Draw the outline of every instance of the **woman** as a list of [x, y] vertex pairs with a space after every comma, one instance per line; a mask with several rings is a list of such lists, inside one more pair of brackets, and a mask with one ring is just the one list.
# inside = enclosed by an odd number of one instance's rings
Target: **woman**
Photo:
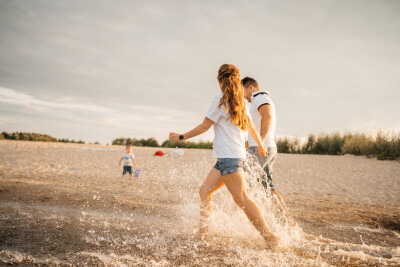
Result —
[[183, 141], [201, 134], [205, 132], [213, 125], [215, 134], [213, 145], [213, 156], [219, 160], [211, 170], [200, 189], [201, 207], [201, 223], [200, 232], [203, 236], [208, 230], [208, 219], [212, 210], [211, 199], [211, 195], [220, 188], [225, 185], [231, 194], [235, 202], [245, 213], [248, 218], [272, 248], [277, 245], [278, 239], [269, 229], [259, 209], [255, 203], [248, 198], [245, 187], [243, 171], [243, 165], [246, 158], [246, 152], [245, 143], [246, 131], [250, 131], [251, 136], [257, 141], [259, 154], [263, 156], [267, 154], [266, 149], [257, 130], [251, 121], [244, 100], [244, 93], [241, 82], [239, 69], [235, 66], [230, 64], [223, 64], [218, 71], [218, 80], [222, 93], [213, 99], [211, 106], [202, 123], [190, 131], [182, 135], [175, 133], [170, 133], [169, 139], [172, 141]]

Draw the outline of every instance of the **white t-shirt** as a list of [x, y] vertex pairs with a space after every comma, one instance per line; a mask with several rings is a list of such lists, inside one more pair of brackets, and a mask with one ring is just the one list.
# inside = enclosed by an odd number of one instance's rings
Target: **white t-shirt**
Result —
[[133, 159], [134, 159], [134, 155], [133, 153], [127, 154], [129, 153], [123, 153], [122, 155], [124, 166], [132, 166], [133, 164], [132, 158]]
[[[264, 141], [265, 145], [269, 147], [276, 147], [275, 139], [276, 117], [275, 108], [274, 104], [271, 99], [266, 93], [261, 91], [257, 91], [252, 94], [251, 98], [251, 102], [250, 113], [254, 124], [257, 130], [260, 132], [261, 124], [261, 115], [259, 112], [259, 108], [264, 105], [270, 105], [271, 111], [271, 120], [272, 118], [271, 126], [267, 135]], [[250, 134], [249, 136], [249, 146], [259, 146], [254, 139]]]
[[[246, 159], [246, 154], [245, 142], [247, 135], [247, 131], [243, 131], [237, 126], [231, 122], [230, 115], [226, 113], [225, 106], [223, 105], [219, 108], [220, 99], [222, 98], [222, 93], [214, 98], [210, 107], [206, 115], [206, 117], [213, 121], [214, 135], [215, 133], [213, 144], [213, 158], [237, 158]], [[251, 118], [247, 108], [246, 108], [248, 116]]]

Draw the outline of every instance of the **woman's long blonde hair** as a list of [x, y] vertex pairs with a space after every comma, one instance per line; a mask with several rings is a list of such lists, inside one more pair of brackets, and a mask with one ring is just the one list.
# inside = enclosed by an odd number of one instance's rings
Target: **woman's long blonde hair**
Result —
[[245, 131], [249, 128], [250, 120], [246, 112], [246, 106], [244, 100], [244, 91], [241, 82], [239, 69], [235, 66], [231, 64], [223, 64], [220, 68], [218, 72], [218, 80], [221, 86], [221, 90], [223, 95], [220, 101], [219, 108], [223, 105], [225, 106], [225, 110], [229, 112], [232, 123], [239, 127], [241, 130]]

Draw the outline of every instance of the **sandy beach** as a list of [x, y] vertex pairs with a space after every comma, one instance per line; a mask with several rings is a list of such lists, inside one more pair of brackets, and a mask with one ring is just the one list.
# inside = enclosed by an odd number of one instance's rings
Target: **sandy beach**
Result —
[[[156, 148], [133, 147], [133, 151], [142, 173], [139, 178], [121, 178], [122, 167], [118, 166], [118, 161], [125, 147], [96, 145], [11, 141], [1, 140], [0, 145], [0, 263], [12, 264], [78, 266], [91, 265], [124, 266], [321, 266], [400, 265], [400, 161], [380, 161], [376, 159], [349, 155], [335, 156], [279, 154], [274, 171], [274, 184], [285, 200], [290, 211], [299, 224], [295, 229], [287, 226], [283, 217], [255, 181], [254, 177], [258, 170], [248, 173], [248, 189], [250, 197], [259, 205], [267, 222], [282, 240], [276, 251], [266, 250], [264, 242], [240, 209], [236, 207], [229, 193], [224, 187], [213, 196], [214, 209], [209, 239], [200, 241], [196, 237], [199, 215], [199, 201], [198, 190], [215, 161], [210, 150], [193, 150], [185, 149], [183, 157], [153, 157]], [[173, 149], [161, 149], [167, 153]]]

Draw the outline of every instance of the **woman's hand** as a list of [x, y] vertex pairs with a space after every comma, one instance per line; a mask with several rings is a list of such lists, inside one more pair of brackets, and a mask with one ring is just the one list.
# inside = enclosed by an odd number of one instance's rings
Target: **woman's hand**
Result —
[[180, 135], [179, 133], [171, 132], [169, 135], [169, 140], [172, 141], [180, 141], [179, 137]]
[[262, 157], [264, 157], [268, 154], [267, 149], [267, 147], [263, 144], [261, 145], [259, 145], [258, 148], [259, 155]]
[[254, 138], [258, 145], [258, 150], [259, 154], [261, 157], [265, 157], [268, 154], [267, 149], [267, 148], [263, 142], [258, 131], [254, 125], [255, 124], [251, 123], [249, 128], [249, 132], [253, 138]]

